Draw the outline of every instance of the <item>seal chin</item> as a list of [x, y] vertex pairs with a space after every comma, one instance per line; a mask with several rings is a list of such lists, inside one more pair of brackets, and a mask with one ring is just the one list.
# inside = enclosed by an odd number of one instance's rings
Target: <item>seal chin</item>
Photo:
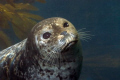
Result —
[[62, 51], [60, 52], [63, 53], [69, 51], [69, 50], [73, 45], [77, 44], [78, 40], [74, 40], [72, 41], [71, 41], [65, 45]]

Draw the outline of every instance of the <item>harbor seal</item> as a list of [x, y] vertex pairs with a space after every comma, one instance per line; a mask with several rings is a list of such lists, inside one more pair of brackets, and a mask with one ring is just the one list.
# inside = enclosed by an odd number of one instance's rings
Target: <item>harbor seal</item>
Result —
[[78, 80], [81, 70], [83, 56], [82, 58], [82, 52], [81, 45], [78, 32], [77, 31], [73, 25], [67, 20], [63, 18], [57, 17], [52, 17], [54, 18], [49, 18], [42, 21], [36, 24], [32, 29], [30, 33], [26, 39], [12, 46], [5, 49], [0, 52], [0, 80]]

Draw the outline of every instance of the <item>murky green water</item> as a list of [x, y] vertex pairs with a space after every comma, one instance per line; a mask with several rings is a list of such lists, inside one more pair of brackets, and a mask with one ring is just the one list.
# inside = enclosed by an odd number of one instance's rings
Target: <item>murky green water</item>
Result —
[[[77, 29], [82, 29], [84, 31], [90, 31], [89, 34], [95, 35], [90, 37], [93, 39], [85, 41], [80, 41], [82, 42], [83, 50], [83, 66], [81, 74], [80, 80], [120, 80], [120, 76], [119, 78], [120, 72], [120, 29], [120, 1], [118, 0], [46, 0], [46, 3], [40, 3], [36, 2], [32, 4], [37, 7], [40, 10], [38, 11], [31, 12], [33, 13], [41, 16], [45, 18], [56, 17], [62, 17], [67, 19], [72, 22]], [[16, 37], [15, 36], [13, 31], [11, 27], [11, 30], [9, 31], [5, 30], [5, 31], [8, 35], [12, 37], [14, 43], [21, 41]], [[85, 29], [82, 28], [87, 28]]]

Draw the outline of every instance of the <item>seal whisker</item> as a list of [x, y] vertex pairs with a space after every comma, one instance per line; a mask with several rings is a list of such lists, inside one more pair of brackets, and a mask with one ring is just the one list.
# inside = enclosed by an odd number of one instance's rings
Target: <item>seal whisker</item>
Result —
[[84, 41], [91, 40], [91, 36], [95, 36], [90, 34], [87, 32], [91, 32], [89, 31], [84, 31], [82, 30], [87, 28], [83, 28], [83, 29], [78, 30], [78, 34], [81, 40]]
[[52, 58], [50, 63], [52, 64], [50, 65], [53, 65], [54, 59], [53, 55], [54, 57], [54, 53], [52, 53], [51, 55], [51, 59]]
[[54, 53], [52, 52], [50, 56], [50, 65], [52, 65], [54, 60], [53, 55], [54, 57]]
[[51, 61], [51, 53], [48, 53], [46, 57], [47, 61], [47, 62], [45, 63], [50, 64], [48, 61]]
[[56, 60], [57, 56], [56, 53], [53, 53], [55, 57], [53, 58], [54, 66], [56, 66]]
[[59, 64], [59, 54], [61, 53], [57, 53], [56, 56], [57, 61], [56, 62], [57, 67]]
[[52, 65], [54, 61], [55, 56], [54, 52], [55, 54], [54, 50], [54, 48], [50, 54], [49, 53], [50, 65]]
[[57, 47], [54, 47], [53, 51], [54, 57], [53, 55], [54, 59], [59, 57], [56, 55], [58, 54], [55, 55], [56, 52], [57, 54], [59, 50], [58, 51]]

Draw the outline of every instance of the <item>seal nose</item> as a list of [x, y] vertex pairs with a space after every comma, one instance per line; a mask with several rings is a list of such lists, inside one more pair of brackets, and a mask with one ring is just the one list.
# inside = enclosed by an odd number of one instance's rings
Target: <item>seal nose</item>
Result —
[[64, 37], [67, 33], [67, 31], [63, 31], [60, 35], [64, 35]]

